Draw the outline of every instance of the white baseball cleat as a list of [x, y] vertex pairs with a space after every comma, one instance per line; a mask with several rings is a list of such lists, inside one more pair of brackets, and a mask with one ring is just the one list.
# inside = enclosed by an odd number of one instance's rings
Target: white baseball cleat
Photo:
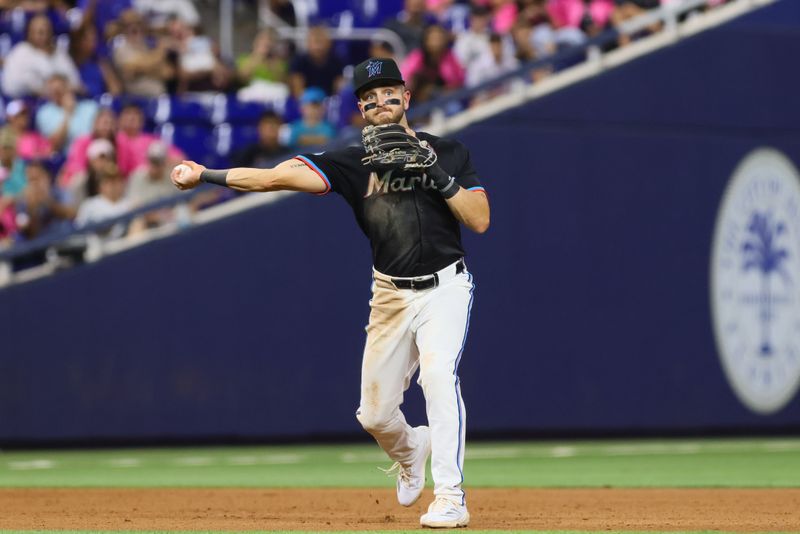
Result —
[[421, 443], [418, 447], [417, 454], [410, 465], [405, 466], [399, 462], [395, 462], [389, 469], [383, 471], [389, 475], [397, 475], [397, 497], [400, 504], [407, 507], [412, 506], [420, 497], [424, 488], [426, 480], [426, 468], [427, 460], [431, 453], [430, 429], [426, 426], [420, 426], [415, 428]]
[[437, 497], [429, 507], [427, 513], [421, 516], [420, 521], [420, 525], [424, 527], [435, 528], [454, 528], [465, 527], [468, 525], [470, 518], [467, 508], [459, 502], [446, 497]]

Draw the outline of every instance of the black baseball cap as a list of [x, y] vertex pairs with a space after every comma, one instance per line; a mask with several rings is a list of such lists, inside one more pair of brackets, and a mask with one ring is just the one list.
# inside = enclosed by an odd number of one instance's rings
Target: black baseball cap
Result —
[[371, 58], [355, 66], [353, 78], [354, 94], [358, 98], [361, 91], [371, 87], [378, 86], [405, 84], [399, 69], [396, 63], [393, 59], [381, 58]]

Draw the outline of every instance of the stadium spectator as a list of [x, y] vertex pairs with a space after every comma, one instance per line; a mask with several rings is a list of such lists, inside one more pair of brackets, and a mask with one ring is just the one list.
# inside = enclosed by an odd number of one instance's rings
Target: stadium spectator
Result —
[[[502, 36], [498, 34], [492, 34], [489, 43], [489, 47], [478, 59], [471, 63], [466, 72], [466, 86], [474, 87], [484, 82], [498, 77], [514, 70], [519, 66], [519, 62], [509, 47], [505, 46]], [[485, 100], [500, 93], [504, 92], [505, 88], [500, 88], [491, 92], [484, 92], [476, 97], [473, 103]]]
[[98, 37], [96, 28], [93, 24], [85, 22], [70, 34], [70, 40], [69, 53], [79, 72], [82, 84], [86, 95], [92, 98], [97, 98], [106, 92], [114, 95], [119, 95], [122, 91], [122, 84], [108, 58], [98, 55]]
[[37, 160], [32, 160], [26, 164], [26, 175], [27, 183], [21, 195], [17, 198], [15, 207], [16, 213], [16, 223], [20, 236], [27, 239], [38, 237], [65, 227], [74, 216], [75, 210], [65, 201], [60, 191], [52, 187], [50, 174], [45, 164]]
[[217, 91], [222, 92], [226, 91], [232, 80], [232, 72], [219, 58], [215, 49], [215, 43], [208, 37], [196, 34], [194, 28], [177, 17], [172, 17], [167, 25], [169, 40], [169, 47], [176, 56], [178, 65], [177, 88], [177, 93], [192, 92]]
[[2, 128], [2, 132], [6, 132], [14, 142], [16, 153], [21, 159], [48, 159], [53, 153], [52, 146], [48, 139], [31, 127], [31, 118], [30, 109], [24, 100], [13, 100], [6, 105], [6, 114], [7, 124]]
[[169, 177], [172, 167], [180, 161], [169, 157], [167, 145], [161, 141], [155, 141], [147, 148], [147, 163], [134, 170], [128, 180], [126, 196], [132, 207], [138, 207], [162, 198], [173, 196], [177, 192]]
[[253, 40], [251, 51], [238, 57], [236, 62], [237, 74], [241, 83], [245, 85], [257, 80], [276, 83], [285, 83], [287, 79], [288, 67], [285, 44], [281, 42], [273, 28], [267, 28], [258, 32]]
[[586, 38], [580, 30], [569, 28], [564, 28], [558, 31], [554, 29], [547, 7], [547, 0], [518, 0], [519, 13], [518, 19], [532, 28], [532, 32], [530, 37], [536, 56], [540, 58], [554, 54], [557, 50], [559, 45], [572, 45], [581, 44]]
[[477, 59], [486, 54], [489, 50], [489, 39], [490, 35], [491, 11], [487, 6], [475, 5], [471, 11], [469, 21], [469, 28], [462, 32], [457, 33], [453, 47], [453, 52], [462, 67], [468, 72], [471, 70], [471, 66]]
[[334, 52], [328, 28], [324, 26], [314, 26], [309, 28], [306, 41], [307, 47], [307, 52], [296, 56], [290, 65], [289, 84], [292, 96], [299, 99], [307, 87], [320, 87], [326, 95], [332, 95], [337, 91], [342, 82], [342, 72], [345, 65]]
[[76, 7], [81, 10], [83, 15], [82, 19], [84, 23], [92, 23], [95, 27], [97, 34], [101, 38], [97, 41], [100, 55], [107, 55], [106, 39], [112, 35], [119, 33], [115, 27], [122, 14], [126, 11], [133, 8], [132, 0], [77, 0]]
[[85, 199], [97, 194], [99, 177], [110, 165], [116, 166], [117, 153], [114, 144], [106, 138], [100, 137], [91, 140], [86, 150], [87, 167], [77, 172], [71, 177], [69, 182], [61, 188], [66, 193], [65, 198], [72, 205], [77, 206]]
[[511, 31], [511, 35], [516, 58], [519, 63], [524, 63], [533, 61], [539, 58], [533, 43], [532, 33], [533, 29], [525, 20], [520, 20], [516, 22]]
[[16, 149], [16, 140], [12, 133], [8, 130], [4, 130], [0, 132], [0, 198], [5, 198], [8, 204], [24, 190], [27, 180], [25, 174], [25, 163], [18, 155]]
[[321, 146], [326, 144], [334, 138], [336, 134], [335, 128], [324, 119], [325, 114], [324, 101], [326, 96], [324, 91], [317, 87], [310, 87], [304, 91], [300, 100], [301, 108], [301, 118], [289, 124], [290, 132], [288, 144], [293, 148], [298, 147]]
[[288, 72], [287, 47], [278, 38], [274, 30], [268, 28], [258, 32], [253, 41], [251, 51], [238, 57], [236, 63], [237, 79], [244, 87], [238, 91], [237, 96], [241, 101], [284, 102], [289, 94], [287, 82]]
[[388, 20], [384, 22], [384, 27], [398, 34], [405, 47], [406, 53], [421, 46], [423, 30], [429, 24], [434, 22], [434, 19], [427, 14], [426, 9], [425, 0], [404, 0], [404, 9], [398, 13], [396, 17]]
[[127, 10], [120, 16], [119, 27], [122, 33], [114, 39], [112, 59], [120, 74], [127, 94], [144, 97], [155, 97], [166, 92], [167, 88], [167, 82], [174, 80], [176, 73], [176, 56], [170, 53], [165, 40], [151, 41], [146, 34], [148, 30], [142, 17], [139, 13], [133, 10]]
[[274, 161], [276, 157], [287, 152], [288, 148], [282, 143], [280, 137], [283, 121], [279, 115], [272, 111], [267, 111], [261, 115], [258, 125], [258, 141], [233, 154], [232, 160], [235, 166], [243, 167], [266, 168]]
[[95, 101], [87, 99], [78, 100], [66, 77], [60, 74], [55, 74], [47, 81], [46, 90], [48, 100], [37, 111], [35, 120], [37, 130], [48, 139], [55, 151], [67, 153], [73, 141], [78, 137], [90, 132], [99, 106]]
[[[137, 104], [129, 103], [124, 106], [120, 112], [118, 123], [118, 131], [116, 137], [116, 144], [119, 148], [120, 162], [120, 170], [125, 177], [135, 169], [147, 163], [147, 149], [151, 143], [161, 139], [157, 136], [144, 131], [145, 118], [141, 109]], [[170, 159], [181, 159], [185, 157], [182, 151], [173, 145], [169, 145], [168, 150]]]
[[53, 36], [52, 25], [47, 15], [39, 14], [31, 18], [27, 26], [26, 40], [16, 44], [5, 59], [2, 80], [2, 89], [5, 94], [14, 98], [29, 96], [40, 96], [45, 93], [47, 81], [56, 74], [62, 75], [73, 90], [81, 87], [80, 78], [77, 68], [67, 53], [56, 46]]
[[[121, 174], [112, 162], [99, 171], [97, 178], [98, 193], [82, 201], [78, 209], [75, 219], [75, 226], [80, 229], [92, 224], [97, 223], [120, 216], [130, 211], [130, 205], [124, 197], [125, 187], [125, 182]], [[122, 237], [126, 231], [126, 224], [118, 223], [109, 228], [96, 233], [108, 238], [115, 238]]]
[[448, 91], [461, 87], [464, 82], [464, 70], [449, 47], [450, 35], [444, 28], [438, 25], [431, 25], [426, 28], [423, 34], [421, 47], [411, 52], [402, 64], [401, 71], [408, 87], [412, 92], [417, 101], [426, 101]]
[[[515, 53], [515, 57], [519, 64], [522, 64], [534, 61], [540, 58], [534, 43], [534, 30], [527, 21], [520, 19], [515, 24], [511, 33], [513, 41]], [[549, 75], [552, 71], [552, 67], [548, 66], [535, 69], [530, 72], [530, 80], [535, 81], [540, 80]]]
[[87, 171], [89, 158], [88, 149], [92, 142], [97, 139], [107, 139], [114, 148], [118, 164], [120, 159], [124, 160], [125, 156], [120, 157], [120, 152], [116, 147], [117, 116], [112, 108], [101, 108], [96, 115], [91, 133], [76, 138], [71, 147], [57, 180], [59, 187], [69, 187], [74, 176]]

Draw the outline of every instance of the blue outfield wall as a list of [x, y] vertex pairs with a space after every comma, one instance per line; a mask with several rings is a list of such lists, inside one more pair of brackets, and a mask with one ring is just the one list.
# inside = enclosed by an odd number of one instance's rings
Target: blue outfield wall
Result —
[[[705, 34], [459, 132], [489, 192], [494, 219], [487, 235], [467, 235], [468, 263], [477, 285], [468, 342], [460, 369], [470, 432], [528, 431], [545, 433], [578, 432], [774, 431], [800, 428], [800, 397], [770, 415], [757, 415], [739, 401], [725, 378], [714, 342], [709, 303], [709, 261], [716, 214], [726, 183], [743, 157], [759, 145], [778, 148], [800, 166], [800, 105], [797, 100], [800, 12], [796, 2], [784, 1]], [[354, 415], [359, 399], [360, 360], [368, 311], [370, 268], [368, 246], [340, 197], [296, 196], [39, 281], [0, 290], [0, 442], [100, 438], [175, 439], [243, 437], [272, 438], [361, 432]], [[412, 424], [424, 418], [419, 388], [413, 384], [406, 404]]]

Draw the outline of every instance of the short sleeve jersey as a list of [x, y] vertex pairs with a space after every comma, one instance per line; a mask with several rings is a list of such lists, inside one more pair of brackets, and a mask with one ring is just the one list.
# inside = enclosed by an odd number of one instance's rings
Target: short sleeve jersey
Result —
[[[362, 146], [319, 153], [296, 156], [319, 174], [331, 190], [343, 196], [352, 209], [360, 227], [370, 241], [375, 269], [386, 275], [401, 277], [412, 277], [431, 274], [464, 257], [459, 223], [430, 179], [423, 171], [392, 171], [376, 172], [360, 161], [366, 155]], [[472, 165], [466, 147], [458, 141], [441, 138], [418, 131], [418, 137], [429, 142], [437, 153], [439, 165], [465, 189], [476, 191], [484, 190]]]

